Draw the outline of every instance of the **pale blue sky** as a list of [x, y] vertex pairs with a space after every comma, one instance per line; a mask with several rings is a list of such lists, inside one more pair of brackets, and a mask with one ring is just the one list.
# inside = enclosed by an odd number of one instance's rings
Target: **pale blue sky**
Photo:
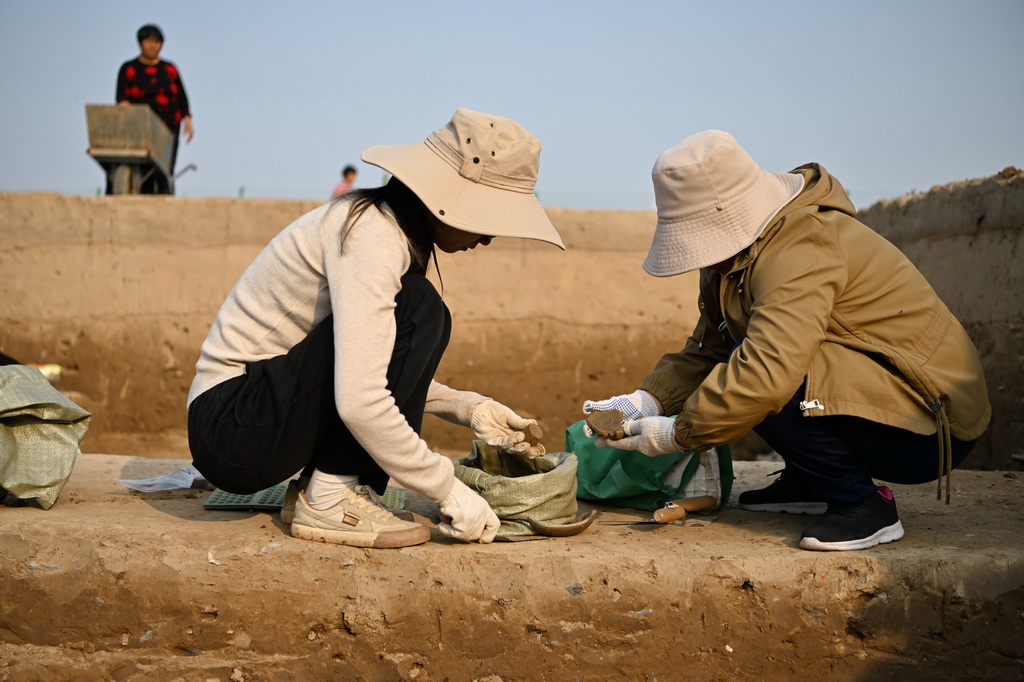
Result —
[[1024, 30], [1024, 0], [714, 1], [615, 2], [566, 0], [491, 2], [389, 0], [385, 2], [222, 0], [126, 1], [0, 0], [0, 191], [50, 191], [92, 195], [102, 183], [101, 169], [86, 153], [85, 103], [113, 103], [117, 67], [139, 53], [134, 32], [145, 23], [158, 23], [166, 37], [162, 56], [178, 64], [192, 103], [196, 138], [179, 152], [179, 168], [194, 162], [199, 170], [179, 179], [179, 196], [245, 196], [326, 199], [342, 165], [353, 162], [360, 172], [356, 185], [378, 185], [381, 173], [357, 159], [366, 146], [420, 141], [461, 106], [512, 118], [539, 137], [544, 146], [538, 194], [545, 205], [591, 208], [652, 208], [650, 170], [659, 153], [688, 135], [709, 128], [727, 129], [768, 170], [783, 171], [809, 161], [820, 162], [843, 182], [857, 206], [950, 182], [994, 174], [1008, 165], [1024, 166], [1024, 65], [1019, 51]]

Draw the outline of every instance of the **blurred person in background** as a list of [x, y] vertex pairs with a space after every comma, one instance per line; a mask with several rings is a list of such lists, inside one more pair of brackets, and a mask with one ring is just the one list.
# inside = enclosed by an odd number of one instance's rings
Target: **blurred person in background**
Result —
[[353, 166], [347, 164], [341, 172], [341, 180], [335, 185], [331, 197], [335, 199], [353, 190], [353, 184], [356, 178], [357, 172]]

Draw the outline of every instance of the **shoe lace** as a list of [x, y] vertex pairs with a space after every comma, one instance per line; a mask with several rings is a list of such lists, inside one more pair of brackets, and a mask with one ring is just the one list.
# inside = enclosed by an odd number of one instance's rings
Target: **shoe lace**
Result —
[[365, 485], [357, 485], [351, 489], [353, 494], [351, 499], [355, 505], [375, 515], [382, 519], [385, 519], [392, 515], [390, 511], [373, 489]]
[[862, 502], [864, 503], [845, 505], [829, 504], [828, 508], [827, 515], [833, 517], [843, 517], [851, 520], [855, 520], [859, 518], [870, 514], [868, 501]]

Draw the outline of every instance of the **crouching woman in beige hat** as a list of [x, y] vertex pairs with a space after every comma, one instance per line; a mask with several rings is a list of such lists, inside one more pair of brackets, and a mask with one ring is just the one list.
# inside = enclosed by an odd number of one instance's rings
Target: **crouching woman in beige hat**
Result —
[[468, 541], [491, 542], [500, 523], [486, 502], [455, 478], [451, 461], [433, 450], [418, 436], [425, 411], [471, 428], [478, 439], [538, 456], [544, 447], [526, 442], [524, 429], [536, 423], [477, 393], [456, 391], [432, 380], [450, 337], [451, 316], [425, 272], [435, 247], [450, 253], [488, 244], [495, 237], [521, 237], [565, 246], [534, 195], [541, 146], [537, 139], [511, 120], [459, 108], [448, 124], [417, 144], [371, 147], [361, 157], [393, 175], [385, 186], [354, 191], [299, 218], [279, 233], [247, 268], [220, 309], [202, 348], [189, 398], [189, 442], [195, 466], [215, 485], [232, 493], [249, 494], [303, 473], [297, 486], [293, 480], [281, 515], [295, 537], [363, 547], [403, 547], [429, 540], [429, 528], [394, 516], [380, 500], [389, 480], [438, 502], [447, 521], [439, 527], [445, 535]]
[[900, 539], [904, 532], [891, 491], [872, 479], [911, 485], [946, 478], [947, 502], [950, 471], [959, 465], [988, 425], [990, 408], [978, 353], [966, 333], [917, 269], [898, 249], [860, 222], [840, 183], [817, 163], [785, 173], [765, 173], [727, 132], [707, 131], [692, 136], [661, 154], [653, 170], [659, 224], [643, 269], [661, 278], [700, 269], [699, 321], [681, 351], [664, 355], [634, 393], [584, 405], [584, 412], [615, 407], [627, 413], [626, 438], [597, 444], [655, 455], [690, 448], [702, 449], [730, 442], [753, 429], [786, 460], [782, 475], [767, 488], [741, 493], [739, 506], [749, 510], [826, 514], [803, 533], [799, 546], [813, 550], [857, 550]]

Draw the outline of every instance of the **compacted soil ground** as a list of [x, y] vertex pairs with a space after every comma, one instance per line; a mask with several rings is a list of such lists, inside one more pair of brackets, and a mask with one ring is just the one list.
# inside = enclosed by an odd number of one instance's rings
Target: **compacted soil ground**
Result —
[[[1009, 472], [955, 471], [952, 505], [938, 503], [933, 486], [894, 487], [907, 535], [902, 541], [860, 552], [823, 553], [800, 550], [796, 541], [811, 517], [746, 512], [730, 505], [693, 525], [652, 526], [610, 525], [648, 517], [646, 512], [584, 503], [602, 512], [593, 526], [577, 537], [484, 545], [451, 542], [434, 529], [428, 544], [399, 550], [366, 550], [295, 540], [273, 512], [204, 511], [205, 490], [135, 493], [114, 481], [168, 474], [189, 461], [93, 454], [80, 456], [71, 479], [53, 509], [0, 506], [0, 680], [300, 680], [632, 680], [885, 679], [1021, 679], [1024, 673], [1024, 476]], [[738, 462], [735, 491], [762, 486], [778, 464]], [[437, 506], [411, 493], [406, 504], [425, 524], [436, 522]]]

